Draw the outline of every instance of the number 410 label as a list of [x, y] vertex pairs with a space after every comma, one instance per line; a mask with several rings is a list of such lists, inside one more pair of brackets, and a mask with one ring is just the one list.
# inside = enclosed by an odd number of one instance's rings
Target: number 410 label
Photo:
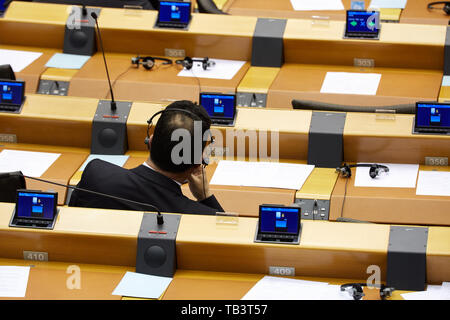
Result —
[[41, 252], [27, 251], [23, 251], [24, 256], [24, 260], [43, 261], [48, 261], [48, 253], [46, 252]]

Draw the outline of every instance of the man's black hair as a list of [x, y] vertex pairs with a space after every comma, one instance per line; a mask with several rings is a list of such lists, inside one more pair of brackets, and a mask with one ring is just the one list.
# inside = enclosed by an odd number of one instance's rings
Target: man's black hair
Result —
[[[201, 154], [195, 154], [194, 145], [195, 147], [194, 139], [201, 139], [202, 152], [205, 147], [207, 142], [202, 140], [206, 131], [210, 129], [211, 121], [209, 116], [204, 108], [190, 101], [183, 100], [174, 102], [165, 108], [169, 110], [173, 108], [186, 110], [186, 112], [176, 110], [163, 112], [160, 117], [154, 129], [150, 155], [152, 161], [161, 169], [168, 172], [177, 173], [183, 172], [191, 168], [196, 165], [201, 163]], [[172, 141], [172, 134], [177, 129], [186, 129], [190, 134], [191, 157], [189, 163], [174, 164], [172, 157], [172, 150], [177, 144], [184, 142], [181, 137], [176, 141]], [[194, 121], [201, 122], [201, 136], [194, 134]], [[180, 152], [180, 158], [184, 154]]]

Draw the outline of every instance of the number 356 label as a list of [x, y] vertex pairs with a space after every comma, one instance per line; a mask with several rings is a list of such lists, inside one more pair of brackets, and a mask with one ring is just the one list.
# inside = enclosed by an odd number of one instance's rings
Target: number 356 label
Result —
[[46, 252], [41, 252], [27, 251], [23, 251], [24, 256], [24, 260], [43, 261], [48, 261], [48, 253]]

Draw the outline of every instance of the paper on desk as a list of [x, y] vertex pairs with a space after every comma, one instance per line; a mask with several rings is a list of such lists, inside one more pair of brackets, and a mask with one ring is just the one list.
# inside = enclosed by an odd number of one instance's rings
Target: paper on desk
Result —
[[352, 297], [346, 292], [341, 292], [339, 285], [329, 285], [328, 283], [322, 282], [309, 281], [283, 278], [277, 277], [265, 276], [252, 287], [242, 299], [243, 300], [352, 300]]
[[14, 50], [0, 49], [0, 65], [6, 64], [10, 64], [14, 72], [20, 72], [34, 61], [39, 58], [42, 54], [41, 52], [37, 52], [23, 51]]
[[443, 196], [450, 196], [450, 172], [434, 171], [419, 171], [419, 175], [417, 183], [416, 195]]
[[28, 282], [30, 267], [16, 266], [0, 266], [0, 297], [8, 297], [21, 298], [25, 297]]
[[172, 280], [172, 278], [149, 275], [131, 272], [126, 272], [126, 273], [118, 285], [113, 292], [112, 295], [117, 295], [131, 297], [143, 298], [152, 299], [156, 299], [160, 297], [168, 287]]
[[345, 10], [344, 6], [341, 0], [291, 0], [291, 3], [294, 10], [299, 11], [310, 11], [331, 10]]
[[[204, 71], [201, 62], [194, 62], [192, 69], [186, 70], [185, 68], [178, 73], [178, 76], [216, 79], [231, 80], [245, 63], [245, 61], [230, 60], [216, 59], [208, 59], [211, 61], [215, 62], [215, 65], [209, 67]], [[192, 58], [195, 59], [204, 59], [202, 58]]]
[[389, 169], [389, 173], [381, 173], [378, 177], [374, 178], [370, 178], [369, 172], [370, 168], [366, 167], [356, 167], [355, 183], [355, 187], [383, 187], [406, 188], [416, 188], [416, 183], [419, 165], [402, 164], [378, 163], [381, 165], [386, 165]]
[[382, 8], [391, 9], [405, 9], [406, 3], [407, 5], [407, 0], [372, 0], [370, 4], [369, 8], [376, 9]]
[[254, 187], [276, 188], [300, 190], [306, 180], [314, 168], [314, 165], [293, 164], [289, 163], [261, 162], [233, 161], [221, 160], [218, 165], [211, 180], [210, 184], [217, 185], [243, 186]]
[[376, 95], [381, 78], [381, 74], [365, 73], [358, 73], [336, 72], [327, 72], [320, 93], [345, 94], [374, 95]]
[[423, 291], [407, 293], [401, 294], [402, 297], [406, 300], [450, 300], [450, 288], [449, 283], [444, 283], [440, 286], [436, 285], [428, 285], [426, 291]]
[[33, 177], [40, 177], [58, 158], [61, 154], [52, 153], [36, 152], [14, 150], [10, 150], [4, 149], [0, 154], [0, 172], [6, 172], [21, 171], [25, 175]]
[[112, 155], [94, 154], [90, 154], [86, 160], [79, 169], [79, 171], [83, 171], [88, 163], [93, 160], [95, 159], [99, 159], [122, 167], [128, 159], [130, 157], [127, 155]]
[[90, 57], [90, 56], [72, 54], [56, 53], [49, 59], [50, 60], [46, 63], [46, 67], [66, 69], [81, 69], [83, 65], [87, 62]]

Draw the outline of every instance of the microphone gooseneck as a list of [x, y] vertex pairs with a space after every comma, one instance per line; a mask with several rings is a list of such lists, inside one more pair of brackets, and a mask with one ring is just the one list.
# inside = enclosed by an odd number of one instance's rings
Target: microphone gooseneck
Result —
[[98, 17], [96, 13], [95, 12], [91, 12], [91, 17], [95, 20], [97, 32], [99, 39], [100, 46], [101, 48], [107, 76], [111, 97], [111, 110], [114, 111], [118, 108], [117, 107], [114, 97], [111, 83], [108, 69], [102, 40], [100, 30], [98, 23]]

